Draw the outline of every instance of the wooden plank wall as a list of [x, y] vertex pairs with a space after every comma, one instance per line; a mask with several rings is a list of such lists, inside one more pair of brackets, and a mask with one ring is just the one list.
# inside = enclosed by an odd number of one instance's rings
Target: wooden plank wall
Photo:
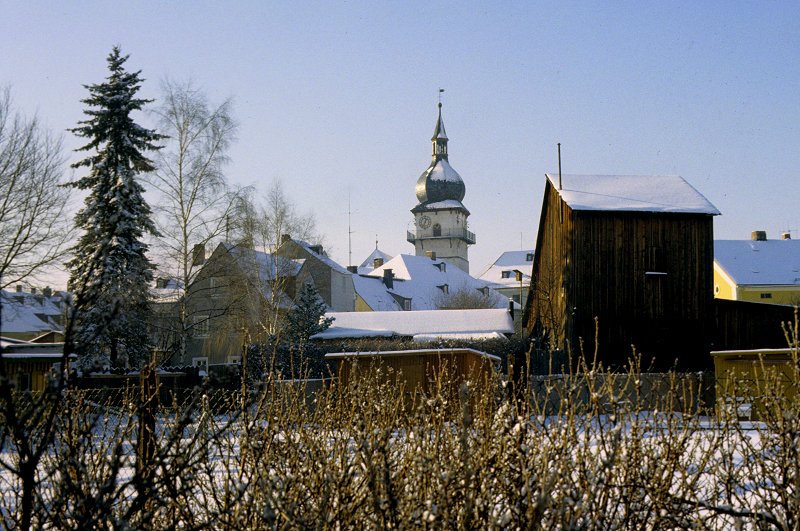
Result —
[[784, 348], [789, 346], [780, 323], [794, 323], [794, 307], [788, 306], [742, 301], [734, 301], [719, 299], [714, 299], [714, 315], [716, 331], [713, 350], [739, 350], [769, 348]]

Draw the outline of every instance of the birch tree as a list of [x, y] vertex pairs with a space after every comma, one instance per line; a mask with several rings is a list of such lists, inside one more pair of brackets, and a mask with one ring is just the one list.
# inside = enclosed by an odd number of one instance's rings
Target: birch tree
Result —
[[229, 187], [223, 171], [228, 159], [228, 150], [236, 135], [237, 124], [233, 117], [231, 100], [227, 99], [217, 105], [211, 104], [204, 93], [188, 82], [178, 83], [167, 80], [162, 85], [162, 102], [155, 112], [158, 118], [159, 129], [170, 138], [155, 157], [155, 171], [149, 175], [149, 183], [159, 194], [154, 206], [157, 227], [161, 235], [157, 244], [161, 254], [160, 269], [181, 283], [185, 295], [178, 300], [171, 322], [162, 323], [173, 343], [170, 347], [180, 359], [184, 359], [187, 341], [195, 322], [191, 313], [192, 304], [190, 298], [198, 295], [198, 291], [192, 288], [203, 265], [201, 257], [212, 242], [222, 236], [227, 228], [238, 194]]

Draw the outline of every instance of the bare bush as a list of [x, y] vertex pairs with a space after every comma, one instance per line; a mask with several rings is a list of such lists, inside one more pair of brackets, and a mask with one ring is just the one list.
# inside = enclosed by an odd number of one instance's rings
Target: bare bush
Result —
[[[350, 528], [487, 529], [730, 529], [798, 529], [799, 399], [776, 391], [777, 382], [764, 381], [760, 396], [765, 408], [762, 421], [742, 421], [724, 407], [716, 411], [698, 406], [699, 383], [695, 380], [666, 375], [660, 392], [646, 397], [642, 375], [634, 363], [628, 373], [610, 377], [599, 367], [580, 365], [579, 370], [548, 380], [536, 395], [519, 401], [507, 396], [503, 381], [471, 382], [455, 389], [446, 371], [433, 375], [429, 393], [405, 387], [397, 374], [379, 365], [365, 366], [360, 378], [347, 381], [329, 380], [313, 393], [308, 382], [284, 382], [268, 375], [258, 392], [217, 396], [198, 388], [194, 400], [184, 405], [162, 403], [156, 411], [153, 449], [145, 467], [137, 463], [143, 402], [136, 389], [112, 403], [89, 392], [69, 391], [56, 418], [60, 427], [36, 469], [32, 527], [78, 527], [332, 529]], [[24, 459], [17, 444], [5, 437], [1, 455], [5, 469], [0, 479], [5, 527], [18, 527], [19, 476], [11, 471]]]

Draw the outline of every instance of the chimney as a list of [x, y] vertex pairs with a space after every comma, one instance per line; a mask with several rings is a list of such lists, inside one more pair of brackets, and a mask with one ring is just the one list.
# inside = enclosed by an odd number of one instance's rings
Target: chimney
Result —
[[426, 251], [425, 254], [428, 257], [432, 260], [436, 260], [437, 256], [435, 251]]
[[159, 278], [156, 278], [156, 288], [158, 289], [165, 288], [166, 286], [166, 279], [161, 277], [157, 277]]
[[45, 297], [50, 298], [52, 295], [52, 289], [48, 286], [43, 289], [43, 294]]
[[757, 231], [752, 231], [751, 236], [751, 240], [754, 241], [767, 241], [767, 236], [766, 231], [762, 231], [756, 230]]
[[16, 287], [16, 291], [17, 293], [21, 293], [23, 290], [23, 286], [21, 284], [17, 284]]
[[283, 234], [281, 237], [281, 244], [291, 240], [291, 236], [288, 234]]
[[394, 277], [392, 268], [388, 268], [383, 270], [383, 281], [387, 288], [388, 289], [393, 289], [393, 281]]
[[358, 271], [358, 267], [356, 266], [347, 266], [347, 269], [349, 273], [356, 274]]
[[791, 235], [790, 232], [782, 232], [780, 236], [781, 240], [789, 240], [791, 239]]
[[379, 257], [373, 259], [373, 268], [376, 269], [380, 267], [384, 264], [384, 259]]
[[32, 287], [30, 289], [30, 293], [32, 294], [36, 294], [37, 291], [36, 288]]
[[192, 251], [192, 266], [199, 266], [204, 264], [205, 260], [205, 244], [195, 244]]
[[515, 317], [514, 304], [514, 303], [513, 299], [509, 297], [508, 302], [508, 311], [513, 321]]
[[319, 255], [324, 256], [323, 247], [322, 245], [312, 245], [308, 247], [311, 251]]

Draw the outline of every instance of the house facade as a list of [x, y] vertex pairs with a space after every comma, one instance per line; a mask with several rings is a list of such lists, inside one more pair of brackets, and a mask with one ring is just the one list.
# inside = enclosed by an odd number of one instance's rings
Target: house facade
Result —
[[663, 367], [672, 367], [676, 359], [685, 366], [707, 365], [710, 339], [712, 335], [713, 235], [713, 217], [720, 212], [687, 182], [676, 176], [643, 176], [547, 175], [532, 271], [532, 280], [524, 319], [527, 332], [545, 340], [555, 349], [568, 349], [591, 360], [597, 348], [598, 359], [607, 365], [624, 366], [634, 349], [643, 356], [644, 368], [652, 361]]
[[715, 240], [714, 245], [714, 297], [720, 299], [789, 305], [800, 305], [800, 240], [792, 240], [789, 233], [783, 233], [780, 240], [768, 240], [765, 231], [754, 231], [750, 240]]

